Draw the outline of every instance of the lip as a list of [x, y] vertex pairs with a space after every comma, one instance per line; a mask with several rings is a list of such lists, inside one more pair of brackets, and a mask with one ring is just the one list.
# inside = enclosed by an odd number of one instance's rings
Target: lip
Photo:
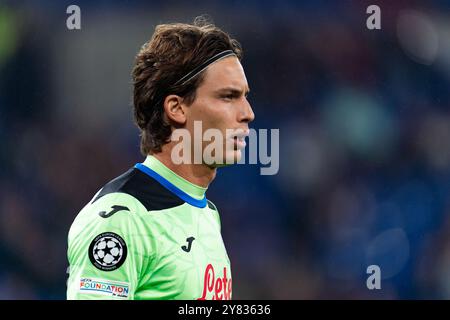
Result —
[[246, 146], [245, 138], [244, 136], [242, 137], [234, 137], [235, 147], [236, 145], [237, 149], [244, 149]]
[[233, 134], [230, 135], [230, 138], [236, 138], [240, 140], [244, 140], [245, 138], [245, 137], [249, 136], [249, 129], [235, 129], [233, 133]]
[[248, 128], [237, 128], [239, 129], [234, 129], [231, 131], [233, 132], [228, 135], [228, 139], [232, 140], [234, 142], [234, 146], [235, 150], [244, 149], [246, 146], [245, 137], [249, 136], [250, 132]]

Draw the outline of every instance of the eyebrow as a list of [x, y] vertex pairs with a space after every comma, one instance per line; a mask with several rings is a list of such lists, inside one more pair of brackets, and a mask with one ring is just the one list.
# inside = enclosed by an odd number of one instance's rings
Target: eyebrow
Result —
[[[243, 92], [242, 90], [235, 87], [225, 87], [217, 90], [216, 92], [219, 93], [229, 92], [233, 94], [241, 95]], [[250, 92], [250, 88], [247, 88], [244, 92], [244, 94], [248, 94]]]

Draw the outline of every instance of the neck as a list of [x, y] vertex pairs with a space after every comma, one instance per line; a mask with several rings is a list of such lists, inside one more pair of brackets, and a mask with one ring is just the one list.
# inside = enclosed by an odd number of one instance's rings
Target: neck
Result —
[[152, 154], [156, 158], [168, 168], [183, 178], [194, 184], [202, 187], [207, 188], [214, 179], [216, 175], [216, 168], [209, 167], [204, 164], [174, 164], [171, 159], [171, 153], [173, 148], [172, 143], [168, 143], [163, 146], [161, 152]]

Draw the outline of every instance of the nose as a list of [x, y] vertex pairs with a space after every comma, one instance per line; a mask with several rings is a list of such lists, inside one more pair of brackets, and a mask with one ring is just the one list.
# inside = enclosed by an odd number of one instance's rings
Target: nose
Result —
[[243, 122], [248, 123], [254, 120], [255, 116], [255, 115], [250, 104], [246, 98], [244, 98], [241, 109], [239, 122]]

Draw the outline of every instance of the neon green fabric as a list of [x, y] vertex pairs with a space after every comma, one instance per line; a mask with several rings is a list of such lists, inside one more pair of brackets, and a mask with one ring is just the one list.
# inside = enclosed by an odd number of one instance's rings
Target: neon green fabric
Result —
[[[93, 201], [95, 197], [79, 212], [70, 229], [68, 237], [69, 278], [67, 284], [67, 299], [232, 299], [232, 285], [230, 263], [222, 238], [218, 211], [212, 203], [201, 209], [183, 201], [178, 206], [149, 211], [135, 196], [122, 192], [110, 192]], [[177, 175], [152, 156], [148, 156], [144, 164], [179, 189], [196, 199], [202, 199], [206, 189], [195, 185]]]

